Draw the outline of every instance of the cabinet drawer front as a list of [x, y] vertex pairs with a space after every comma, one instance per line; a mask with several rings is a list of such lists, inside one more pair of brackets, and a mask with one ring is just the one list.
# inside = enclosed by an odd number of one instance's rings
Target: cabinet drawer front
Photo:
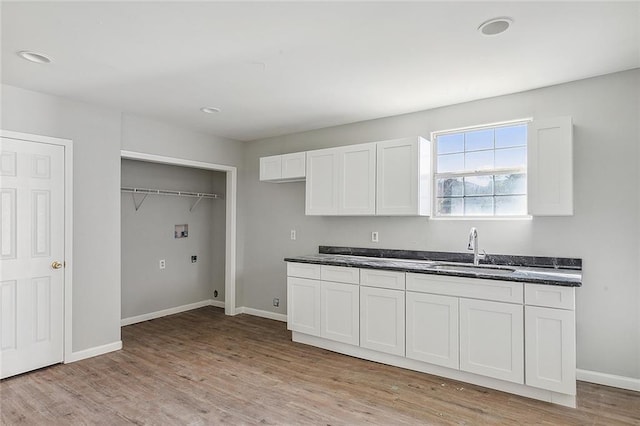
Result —
[[341, 282], [342, 283], [359, 284], [359, 268], [341, 267], [337, 266], [321, 265], [320, 276], [323, 281]]
[[424, 274], [406, 273], [406, 289], [412, 291], [427, 293], [455, 296], [515, 303], [523, 303], [523, 292], [523, 283], [483, 279]]
[[321, 275], [321, 269], [320, 265], [314, 264], [287, 262], [287, 276], [304, 278], [315, 279], [320, 279]]
[[367, 269], [360, 269], [360, 284], [366, 286], [382, 288], [405, 290], [405, 273], [401, 272], [381, 270]]
[[575, 289], [572, 287], [568, 287], [534, 284], [525, 284], [525, 304], [528, 305], [566, 309], [571, 310], [575, 310]]

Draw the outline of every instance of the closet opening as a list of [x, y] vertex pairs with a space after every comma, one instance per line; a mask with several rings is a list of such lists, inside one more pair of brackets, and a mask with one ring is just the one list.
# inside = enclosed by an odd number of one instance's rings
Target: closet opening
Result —
[[121, 322], [123, 326], [205, 306], [224, 307], [226, 315], [235, 315], [235, 291], [236, 259], [235, 252], [237, 171], [234, 167], [126, 151], [121, 151]]

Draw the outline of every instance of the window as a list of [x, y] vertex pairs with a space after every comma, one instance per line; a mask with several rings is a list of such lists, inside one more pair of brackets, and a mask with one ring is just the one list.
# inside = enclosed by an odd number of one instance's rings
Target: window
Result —
[[436, 166], [435, 174], [436, 216], [445, 217], [488, 216], [523, 216], [527, 214], [527, 120], [504, 124], [481, 126], [459, 130], [438, 132], [434, 133]]

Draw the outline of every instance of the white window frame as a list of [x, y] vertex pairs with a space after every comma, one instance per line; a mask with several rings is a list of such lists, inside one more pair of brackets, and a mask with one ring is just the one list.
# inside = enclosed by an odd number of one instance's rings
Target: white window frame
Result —
[[[528, 173], [527, 166], [516, 168], [496, 168], [492, 169], [475, 171], [438, 173], [437, 169], [438, 153], [438, 146], [437, 137], [442, 135], [459, 133], [477, 130], [500, 127], [505, 127], [517, 124], [526, 124], [528, 127], [533, 121], [532, 117], [468, 126], [431, 132], [431, 138], [433, 149], [432, 155], [433, 161], [432, 168], [433, 172], [432, 187], [432, 196], [433, 210], [432, 219], [443, 220], [515, 220], [530, 219], [533, 217], [527, 213], [520, 215], [443, 215], [438, 214], [437, 202], [438, 198], [437, 193], [437, 186], [438, 178], [449, 177], [488, 176], [502, 174], [524, 173], [528, 177]], [[529, 153], [529, 142], [527, 138], [527, 156]], [[529, 195], [527, 187], [527, 204]]]

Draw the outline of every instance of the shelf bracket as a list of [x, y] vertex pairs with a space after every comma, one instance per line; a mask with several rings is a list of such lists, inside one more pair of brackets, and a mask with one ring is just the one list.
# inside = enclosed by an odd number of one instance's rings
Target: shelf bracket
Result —
[[148, 193], [144, 193], [143, 196], [139, 202], [136, 201], [136, 192], [132, 192], [132, 196], [136, 212], [138, 211], [148, 195], [150, 195]]
[[198, 194], [198, 197], [196, 201], [191, 206], [189, 211], [192, 212], [204, 197], [200, 194]]

